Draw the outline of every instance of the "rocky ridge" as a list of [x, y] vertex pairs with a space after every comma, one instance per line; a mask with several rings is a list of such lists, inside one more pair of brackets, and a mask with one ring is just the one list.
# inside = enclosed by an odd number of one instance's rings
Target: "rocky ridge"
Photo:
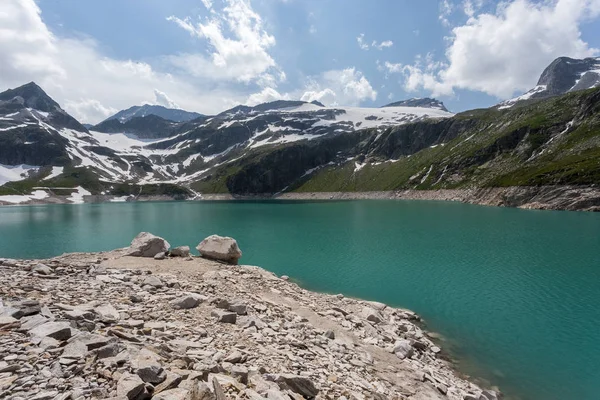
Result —
[[124, 256], [126, 249], [107, 253], [69, 254], [47, 260], [18, 260], [0, 259], [0, 398], [21, 399], [219, 399], [441, 399], [490, 400], [500, 398], [497, 392], [485, 390], [457, 375], [441, 355], [441, 349], [418, 324], [420, 318], [410, 311], [336, 295], [317, 294], [301, 288], [284, 277], [280, 278], [258, 267], [229, 265], [195, 257], [176, 257], [160, 260]]

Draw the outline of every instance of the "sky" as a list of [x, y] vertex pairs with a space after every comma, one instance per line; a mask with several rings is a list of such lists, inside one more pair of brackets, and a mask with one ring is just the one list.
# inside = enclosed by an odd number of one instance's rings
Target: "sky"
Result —
[[0, 0], [0, 91], [35, 81], [69, 113], [83, 123], [98, 123], [121, 109], [148, 103], [213, 115], [239, 104], [251, 105], [279, 99], [319, 101], [327, 105], [376, 107], [412, 97], [437, 97], [453, 112], [489, 106], [527, 91], [535, 85], [543, 69], [559, 55], [579, 58], [600, 56], [600, 0], [376, 0], [85, 0]]

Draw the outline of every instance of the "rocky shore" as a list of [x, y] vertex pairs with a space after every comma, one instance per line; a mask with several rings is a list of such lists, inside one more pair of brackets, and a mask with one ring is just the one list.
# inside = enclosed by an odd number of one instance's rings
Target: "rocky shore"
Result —
[[[460, 189], [419, 190], [414, 189], [394, 191], [358, 192], [290, 192], [271, 195], [262, 194], [243, 196], [236, 196], [229, 194], [200, 194], [191, 201], [257, 200], [362, 200], [366, 199], [405, 200], [423, 200], [452, 201], [491, 206], [546, 210], [587, 211], [600, 212], [600, 186], [542, 186], [540, 187], [507, 187]], [[168, 201], [176, 199], [168, 196], [144, 196], [127, 198], [110, 196], [85, 196], [82, 202], [91, 203], [137, 201], [145, 202], [150, 201]], [[25, 205], [48, 204], [67, 204], [72, 203], [64, 196], [53, 196], [40, 200], [32, 199], [19, 204]], [[0, 205], [15, 205], [2, 200], [0, 195]]]
[[189, 255], [189, 246], [168, 251], [169, 243], [146, 233], [137, 237], [129, 248], [103, 253], [73, 253], [46, 260], [0, 260], [0, 398], [31, 400], [104, 399], [136, 400], [267, 399], [409, 399], [495, 400], [501, 396], [495, 391], [485, 390], [457, 374], [441, 355], [442, 350], [419, 325], [419, 317], [411, 311], [389, 307], [384, 304], [306, 291], [285, 277], [278, 277], [258, 267], [232, 265], [242, 254], [230, 238], [209, 237], [198, 246], [201, 254], [227, 263]]

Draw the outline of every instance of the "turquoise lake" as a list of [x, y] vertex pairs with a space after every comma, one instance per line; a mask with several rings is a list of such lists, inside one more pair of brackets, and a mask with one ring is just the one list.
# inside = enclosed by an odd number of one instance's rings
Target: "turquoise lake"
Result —
[[339, 202], [196, 202], [122, 203], [17, 207], [0, 207], [0, 257], [40, 258], [58, 255], [64, 252], [108, 250], [126, 246], [138, 232], [147, 231], [165, 237], [173, 246], [184, 245], [196, 246], [201, 239], [213, 233], [235, 237], [244, 253], [240, 263], [261, 266], [278, 274], [286, 274], [308, 289], [365, 298], [412, 309], [426, 320], [428, 329], [441, 333], [445, 338], [443, 345], [457, 361], [460, 370], [491, 382], [513, 399], [600, 399], [600, 214], [509, 209], [439, 202], [393, 201], [366, 201]]

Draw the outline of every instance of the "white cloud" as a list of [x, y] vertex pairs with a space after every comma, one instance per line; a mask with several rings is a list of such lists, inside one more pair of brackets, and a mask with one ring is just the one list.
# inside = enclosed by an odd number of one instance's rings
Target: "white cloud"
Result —
[[174, 109], [178, 109], [179, 108], [178, 104], [172, 101], [167, 95], [167, 94], [157, 89], [154, 89], [155, 100], [155, 104], [168, 108]]
[[372, 46], [373, 47], [378, 49], [381, 50], [384, 48], [388, 48], [393, 46], [393, 41], [389, 40], [385, 40], [380, 43], [378, 43], [375, 41], [373, 41]]
[[373, 40], [370, 46], [367, 42], [366, 42], [364, 33], [362, 33], [355, 39], [357, 39], [357, 43], [360, 49], [363, 50], [367, 51], [368, 50], [372, 47], [381, 50], [385, 49], [383, 48], [388, 48], [393, 46], [393, 41], [389, 40], [386, 40], [378, 43], [377, 41]]
[[248, 0], [227, 0], [222, 12], [213, 12], [211, 18], [199, 22], [195, 24], [189, 16], [183, 19], [173, 16], [167, 18], [192, 35], [207, 41], [211, 48], [209, 56], [199, 53], [170, 56], [168, 60], [177, 67], [194, 76], [209, 78], [216, 80], [235, 80], [246, 83], [268, 80], [282, 75], [280, 69], [268, 51], [276, 42], [275, 38], [264, 29], [262, 19], [252, 8]]
[[440, 11], [439, 19], [444, 26], [450, 26], [449, 16], [450, 16], [453, 11], [453, 3], [452, 3], [448, 0], [442, 0], [439, 5]]
[[276, 90], [272, 88], [264, 88], [259, 92], [251, 94], [248, 98], [244, 104], [252, 106], [259, 104], [279, 100], [290, 100], [289, 94], [281, 94]]
[[[195, 78], [194, 76], [163, 72], [149, 63], [115, 59], [104, 56], [99, 50], [96, 42], [89, 38], [68, 38], [57, 36], [50, 31], [42, 19], [41, 11], [34, 0], [1, 0], [0, 5], [0, 91], [19, 86], [30, 81], [35, 81], [76, 118], [82, 122], [97, 123], [118, 110], [145, 103], [179, 104], [184, 109], [206, 113], [217, 113], [245, 101], [252, 87], [233, 87], [234, 83]], [[156, 94], [154, 88], [159, 88], [161, 92], [169, 93], [171, 100]], [[273, 80], [281, 80], [284, 76], [281, 71], [274, 71]], [[264, 74], [259, 78], [269, 80], [268, 74]], [[233, 7], [231, 12], [236, 14], [238, 9]], [[241, 22], [240, 33], [244, 29]]]
[[[531, 0], [516, 0], [500, 3], [494, 13], [476, 13], [482, 3], [465, 2], [465, 13], [471, 16], [464, 25], [453, 28], [444, 63], [418, 60], [414, 65], [385, 64], [389, 72], [399, 72], [405, 75], [405, 88], [409, 90], [426, 89], [434, 95], [450, 94], [456, 88], [480, 91], [502, 98], [510, 97], [517, 91], [524, 91], [534, 86], [543, 69], [558, 56], [566, 56], [579, 58], [597, 55], [598, 51], [582, 40], [579, 26], [583, 22], [600, 14], [600, 0], [551, 0], [539, 3]], [[441, 6], [451, 9], [451, 4], [444, 1]]]
[[94, 123], [105, 119], [120, 111], [114, 108], [105, 106], [97, 100], [91, 99], [81, 99], [77, 101], [67, 100], [63, 106], [74, 116], [85, 116], [81, 121], [88, 122], [93, 121]]
[[356, 38], [359, 48], [362, 50], [369, 50], [369, 45], [365, 42], [364, 37], [365, 36], [364, 33], [362, 33]]
[[323, 73], [320, 77], [311, 79], [301, 97], [302, 101], [311, 101], [316, 100], [328, 105], [344, 105], [355, 106], [366, 100], [376, 100], [377, 96], [377, 91], [373, 89], [370, 83], [362, 73], [354, 68], [348, 68], [341, 70], [333, 70]]

